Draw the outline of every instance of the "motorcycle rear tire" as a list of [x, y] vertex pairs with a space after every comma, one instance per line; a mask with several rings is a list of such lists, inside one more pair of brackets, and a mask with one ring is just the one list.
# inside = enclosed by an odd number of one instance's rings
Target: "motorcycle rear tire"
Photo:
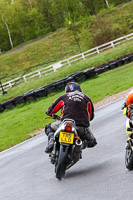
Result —
[[127, 169], [132, 170], [133, 170], [133, 153], [132, 149], [128, 150], [129, 149], [126, 149], [125, 158], [125, 164]]
[[67, 146], [63, 146], [61, 145], [60, 147], [59, 156], [58, 160], [55, 166], [55, 168], [56, 178], [60, 180], [65, 176], [66, 164], [67, 162], [68, 148]]

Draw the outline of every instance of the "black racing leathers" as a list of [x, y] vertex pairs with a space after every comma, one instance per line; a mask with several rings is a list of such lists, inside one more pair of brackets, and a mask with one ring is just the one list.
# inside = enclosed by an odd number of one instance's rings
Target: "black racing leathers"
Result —
[[73, 119], [75, 122], [77, 126], [82, 126], [87, 127], [91, 124], [88, 122], [94, 118], [94, 107], [92, 102], [90, 98], [86, 95], [81, 92], [77, 91], [75, 91], [73, 92], [67, 93], [61, 96], [57, 99], [55, 101], [48, 109], [46, 113], [51, 116], [51, 115], [55, 113], [59, 110], [62, 109], [61, 112], [62, 113], [61, 120], [68, 118]]

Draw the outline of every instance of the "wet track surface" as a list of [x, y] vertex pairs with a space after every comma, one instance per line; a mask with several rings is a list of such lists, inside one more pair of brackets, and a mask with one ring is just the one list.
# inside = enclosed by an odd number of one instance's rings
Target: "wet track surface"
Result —
[[121, 106], [125, 99], [123, 99], [95, 111], [95, 118], [91, 124], [91, 128], [98, 142], [97, 146], [93, 148], [83, 150], [83, 158], [73, 167], [66, 171], [66, 176], [62, 181], [58, 181], [55, 177], [54, 170], [54, 166], [49, 162], [48, 155], [44, 153], [44, 149], [47, 143], [47, 137], [43, 134], [21, 144], [0, 154], [0, 200], [51, 200], [55, 199], [62, 200], [87, 200], [85, 199], [94, 200], [125, 200], [132, 199], [133, 193], [133, 171], [128, 171], [125, 166], [125, 148], [126, 136], [125, 131], [126, 117], [122, 115]]

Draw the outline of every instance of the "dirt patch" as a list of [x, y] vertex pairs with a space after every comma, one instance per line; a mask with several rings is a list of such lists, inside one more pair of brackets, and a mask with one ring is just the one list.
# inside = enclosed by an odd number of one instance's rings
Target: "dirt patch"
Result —
[[44, 128], [42, 129], [40, 129], [28, 134], [29, 135], [32, 137], [36, 136], [40, 134], [44, 133]]

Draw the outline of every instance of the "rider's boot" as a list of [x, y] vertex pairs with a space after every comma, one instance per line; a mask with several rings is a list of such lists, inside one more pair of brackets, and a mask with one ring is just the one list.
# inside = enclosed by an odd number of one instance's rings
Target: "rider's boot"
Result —
[[133, 142], [131, 138], [129, 138], [126, 143], [126, 145], [125, 149], [130, 150], [131, 150], [132, 146], [133, 146]]
[[89, 128], [86, 129], [86, 133], [87, 147], [90, 148], [96, 146], [97, 142], [95, 137], [94, 136], [92, 132]]
[[53, 149], [54, 143], [54, 131], [52, 127], [51, 128], [51, 123], [45, 126], [45, 133], [48, 137], [48, 144], [45, 150], [46, 153], [51, 153]]
[[48, 137], [48, 144], [45, 150], [45, 153], [51, 153], [53, 149], [54, 145], [54, 133], [50, 133]]
[[131, 148], [130, 143], [130, 139], [128, 139], [126, 143], [126, 147], [125, 148], [126, 150], [130, 150]]
[[96, 146], [97, 144], [96, 138], [94, 138], [87, 141], [87, 144], [88, 142], [87, 147], [90, 148]]

